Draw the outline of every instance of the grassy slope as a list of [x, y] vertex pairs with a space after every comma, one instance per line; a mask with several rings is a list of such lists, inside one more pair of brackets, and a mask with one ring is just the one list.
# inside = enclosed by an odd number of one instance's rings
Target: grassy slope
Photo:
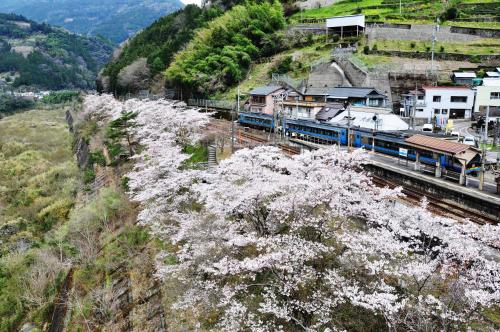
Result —
[[[246, 94], [255, 87], [268, 84], [271, 79], [269, 73], [275, 63], [287, 56], [292, 56], [294, 59], [294, 70], [288, 73], [289, 76], [294, 79], [304, 79], [308, 77], [311, 65], [318, 61], [325, 59], [330, 59], [331, 51], [331, 47], [324, 47], [324, 43], [319, 41], [309, 46], [288, 50], [271, 57], [268, 62], [260, 63], [254, 63], [251, 67], [249, 72], [240, 85], [240, 91], [242, 94]], [[215, 96], [214, 99], [235, 100], [237, 95], [237, 86], [236, 86], [223, 93]]]
[[[0, 236], [0, 331], [12, 331], [27, 316], [32, 321], [39, 323], [46, 322], [51, 311], [50, 303], [56, 292], [56, 288], [64, 273], [64, 267], [58, 259], [52, 236], [47, 236], [50, 229], [56, 230], [65, 220], [73, 204], [75, 192], [78, 184], [78, 172], [71, 149], [71, 135], [69, 134], [62, 109], [55, 110], [37, 110], [20, 113], [5, 118], [0, 121], [0, 229], [7, 224], [17, 228], [17, 233]], [[12, 251], [12, 247], [24, 242], [32, 244], [32, 248], [18, 253]], [[38, 276], [35, 271], [46, 271]]]
[[[424, 1], [402, 0], [402, 13], [406, 16], [398, 18], [400, 12], [399, 1], [392, 1], [388, 4], [382, 0], [345, 0], [338, 3], [325, 7], [312, 9], [296, 14], [292, 17], [292, 22], [296, 22], [301, 18], [311, 18], [322, 19], [333, 16], [355, 14], [357, 13], [359, 8], [363, 14], [368, 15], [368, 20], [401, 23], [405, 23], [426, 24], [435, 22], [436, 16], [444, 12], [447, 8], [443, 1], [425, 1], [428, 3], [421, 3]], [[446, 25], [487, 28], [495, 28], [500, 29], [500, 22], [482, 22], [473, 20], [469, 22], [460, 21], [459, 20], [442, 22]], [[465, 4], [492, 3], [498, 3], [498, 0], [456, 0], [459, 6]], [[372, 17], [376, 15], [379, 17]]]

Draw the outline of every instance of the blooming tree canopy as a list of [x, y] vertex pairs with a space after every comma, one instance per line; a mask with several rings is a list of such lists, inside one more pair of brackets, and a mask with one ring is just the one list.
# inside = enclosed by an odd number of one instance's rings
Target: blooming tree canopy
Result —
[[[494, 330], [494, 323], [484, 317], [486, 308], [497, 313], [500, 296], [500, 256], [494, 246], [500, 237], [499, 226], [464, 223], [430, 214], [424, 201], [417, 207], [402, 204], [400, 189], [378, 188], [361, 168], [364, 157], [362, 149], [350, 154], [334, 148], [326, 148], [292, 157], [284, 155], [278, 148], [269, 146], [240, 150], [213, 170], [192, 170], [182, 166], [188, 156], [181, 151], [184, 145], [200, 138], [200, 130], [208, 121], [207, 115], [179, 104], [164, 101], [146, 102], [132, 100], [122, 104], [125, 108], [139, 112], [137, 135], [145, 150], [135, 157], [135, 169], [129, 174], [130, 196], [141, 204], [140, 222], [150, 228], [150, 232], [172, 246], [158, 256], [157, 276], [166, 280], [174, 278], [183, 284], [174, 308], [181, 310], [196, 308], [199, 320], [210, 321], [214, 328], [230, 331], [248, 330], [257, 331], [330, 331], [351, 329], [440, 330], [465, 329], [473, 324]], [[91, 99], [92, 103], [112, 117], [115, 101], [97, 101]]]

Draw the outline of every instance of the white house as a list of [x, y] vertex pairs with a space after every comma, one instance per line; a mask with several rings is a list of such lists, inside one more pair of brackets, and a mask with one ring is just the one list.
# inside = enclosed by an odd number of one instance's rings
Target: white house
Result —
[[470, 119], [472, 115], [472, 111], [474, 107], [474, 90], [467, 87], [453, 86], [423, 86], [423, 95], [418, 95], [416, 102], [414, 116], [416, 118], [426, 119], [430, 124], [434, 119], [437, 126], [445, 126], [449, 119]]
[[488, 107], [489, 106], [490, 115], [490, 119], [500, 118], [500, 78], [485, 78], [483, 81], [483, 86], [476, 86], [476, 98], [474, 108], [474, 112], [476, 116], [482, 115], [486, 115]]

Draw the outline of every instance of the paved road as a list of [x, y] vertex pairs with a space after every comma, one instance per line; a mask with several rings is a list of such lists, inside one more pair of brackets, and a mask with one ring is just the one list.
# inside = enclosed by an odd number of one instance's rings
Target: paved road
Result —
[[[454, 131], [458, 131], [461, 137], [462, 136], [475, 136], [478, 141], [482, 141], [482, 136], [473, 129], [470, 127], [472, 123], [471, 121], [465, 121], [463, 122], [456, 122], [454, 125]], [[500, 160], [500, 152], [490, 151], [486, 151], [486, 160], [489, 161], [495, 161]]]

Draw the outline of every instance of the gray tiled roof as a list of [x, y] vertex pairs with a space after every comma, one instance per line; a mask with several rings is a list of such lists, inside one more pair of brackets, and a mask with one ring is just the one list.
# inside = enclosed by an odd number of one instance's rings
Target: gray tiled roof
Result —
[[257, 87], [250, 91], [249, 94], [252, 95], [266, 95], [266, 96], [282, 88], [281, 86], [260, 86], [262, 87]]
[[330, 97], [349, 98], [347, 97], [356, 98], [364, 98], [371, 93], [377, 95], [384, 97], [387, 97], [376, 90], [376, 89], [368, 87], [337, 87], [335, 88], [331, 88], [328, 92]]

